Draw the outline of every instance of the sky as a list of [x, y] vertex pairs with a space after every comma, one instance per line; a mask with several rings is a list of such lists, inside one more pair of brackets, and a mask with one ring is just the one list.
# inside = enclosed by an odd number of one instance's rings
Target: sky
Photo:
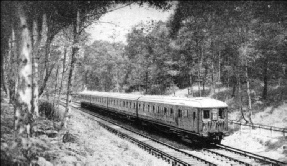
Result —
[[[174, 7], [170, 10], [164, 12], [160, 10], [157, 10], [153, 8], [150, 8], [146, 5], [140, 7], [137, 5], [131, 5], [116, 10], [108, 13], [104, 15], [100, 18], [99, 23], [96, 23], [90, 26], [86, 29], [86, 32], [90, 33], [91, 42], [98, 40], [103, 40], [111, 42], [122, 42], [126, 45], [126, 34], [131, 31], [132, 27], [140, 23], [140, 22], [144, 22], [152, 20], [159, 21], [166, 21], [170, 17], [173, 12]], [[114, 40], [113, 38], [114, 35]]]

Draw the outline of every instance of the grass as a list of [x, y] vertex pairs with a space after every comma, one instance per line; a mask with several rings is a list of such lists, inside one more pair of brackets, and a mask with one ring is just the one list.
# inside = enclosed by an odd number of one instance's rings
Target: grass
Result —
[[[158, 165], [166, 166], [166, 162], [153, 156], [131, 143], [118, 137], [102, 128], [94, 119], [93, 117], [85, 115], [76, 111], [71, 111], [71, 118], [68, 122], [67, 129], [54, 128], [56, 127], [52, 118], [47, 118], [43, 117], [38, 119], [34, 122], [34, 134], [31, 140], [31, 146], [28, 158], [23, 156], [22, 151], [24, 148], [17, 146], [17, 139], [14, 135], [13, 128], [13, 122], [14, 118], [13, 113], [13, 107], [4, 100], [1, 104], [1, 165], [11, 165], [16, 164], [28, 165], [31, 163], [48, 166], [55, 165], [91, 165], [95, 166], [110, 165], [117, 165], [119, 166], [132, 165], [136, 166], [141, 165], [149, 166]], [[42, 115], [50, 115], [52, 109], [53, 110], [60, 113], [64, 112], [64, 108], [60, 105], [59, 110], [49, 107], [53, 106], [47, 102], [40, 102]], [[74, 139], [67, 139], [69, 142], [63, 142], [63, 137], [68, 130], [69, 132], [68, 136]], [[53, 136], [49, 135], [49, 133], [54, 132]]]

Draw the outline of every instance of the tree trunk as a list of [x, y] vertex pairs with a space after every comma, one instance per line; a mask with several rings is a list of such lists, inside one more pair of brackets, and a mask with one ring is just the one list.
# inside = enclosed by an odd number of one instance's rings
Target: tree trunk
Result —
[[56, 81], [54, 91], [54, 97], [53, 102], [53, 106], [55, 106], [56, 97], [57, 93], [58, 79], [59, 65], [57, 62], [56, 76]]
[[220, 62], [221, 52], [219, 51], [218, 65], [218, 82], [221, 82], [221, 78], [220, 80], [221, 75], [221, 71]]
[[[32, 61], [32, 83], [33, 81], [32, 89], [32, 93], [33, 95], [32, 100], [33, 104], [32, 105], [32, 109], [34, 110], [35, 114], [38, 118], [39, 115], [38, 104], [39, 97], [38, 94], [38, 79], [39, 81], [38, 72], [38, 68], [39, 50], [41, 49], [39, 49], [42, 37], [41, 33], [42, 29], [42, 25], [41, 18], [39, 21], [35, 21], [33, 27], [33, 35], [32, 39], [33, 39], [32, 45], [33, 43]], [[35, 45], [34, 43], [35, 41]]]
[[246, 58], [245, 71], [246, 80], [247, 88], [248, 104], [248, 114], [247, 116], [252, 125], [253, 125], [252, 118], [251, 120], [252, 112], [252, 105], [251, 100], [250, 89], [250, 85], [248, 73], [248, 63]]
[[[20, 25], [16, 28], [20, 34], [16, 33], [16, 40], [19, 41], [18, 49], [18, 54], [20, 58], [19, 73], [19, 83], [16, 103], [15, 118], [15, 129], [22, 140], [22, 145], [24, 146], [28, 145], [29, 139], [31, 135], [31, 129], [33, 120], [32, 109], [32, 78], [31, 80], [32, 72], [32, 49], [31, 34], [31, 30], [27, 28], [32, 26], [28, 25], [26, 16], [23, 8], [23, 3], [16, 3], [17, 7], [18, 15], [20, 21]], [[27, 138], [28, 135], [28, 140]]]
[[78, 10], [77, 12], [77, 18], [74, 22], [73, 25], [73, 43], [71, 59], [69, 74], [68, 79], [67, 90], [66, 107], [63, 123], [64, 129], [65, 127], [66, 129], [69, 116], [70, 109], [69, 104], [71, 101], [70, 93], [72, 85], [72, 77], [74, 66], [76, 59], [76, 57], [75, 57], [78, 52], [79, 49], [77, 45], [79, 44], [79, 35], [80, 18], [80, 14]]
[[50, 46], [52, 42], [53, 37], [50, 36], [48, 31], [48, 35], [45, 46], [45, 74], [44, 74], [45, 76], [43, 80], [43, 82], [40, 88], [38, 96], [41, 96], [44, 91], [47, 82], [49, 77], [52, 70], [50, 69], [49, 71], [49, 65], [47, 64], [49, 60], [50, 50]]
[[203, 95], [205, 95], [205, 84], [207, 79], [208, 69], [207, 65], [205, 65], [205, 71], [203, 81]]
[[268, 86], [267, 88], [268, 84], [268, 58], [266, 58], [264, 63], [263, 76], [264, 87], [263, 88], [262, 97], [265, 101], [267, 98], [267, 90]]
[[61, 94], [63, 83], [65, 70], [66, 65], [65, 67], [66, 59], [67, 49], [65, 46], [64, 51], [64, 56], [62, 70], [62, 76], [61, 80], [60, 85], [58, 96], [58, 100], [57, 107], [59, 107], [60, 97], [61, 99]]
[[248, 102], [248, 107], [251, 111], [252, 107], [251, 99], [250, 90], [250, 84], [249, 80], [248, 73], [247, 60], [246, 63], [246, 68], [245, 72], [246, 80], [247, 88]]
[[237, 83], [235, 82], [233, 82], [232, 93], [231, 97], [235, 97], [236, 89], [237, 87]]
[[146, 71], [145, 84], [145, 90], [146, 88], [145, 93], [148, 94], [148, 90], [147, 92], [148, 88], [148, 71]]
[[17, 74], [19, 73], [14, 73], [13, 66], [14, 68], [13, 56], [14, 58], [13, 45], [13, 33], [9, 39], [9, 46], [7, 52], [8, 50], [7, 61], [7, 70], [8, 68], [7, 79], [8, 84], [7, 94], [9, 101], [9, 103], [13, 103], [14, 97], [15, 97], [14, 90], [14, 82], [13, 77], [9, 77], [9, 75]]
[[200, 83], [201, 79], [201, 73], [202, 59], [203, 56], [202, 53], [203, 55], [202, 50], [204, 48], [200, 47], [199, 49], [199, 44], [197, 40], [197, 47], [199, 51], [197, 51], [198, 57], [198, 78], [197, 82], [198, 80], [198, 85], [199, 97], [201, 97], [201, 81]]
[[193, 75], [190, 73], [189, 77], [190, 85], [190, 90], [188, 91], [188, 95], [194, 96], [193, 95], [193, 88], [192, 90], [193, 86], [193, 78], [192, 80]]
[[[6, 50], [5, 52], [6, 49], [2, 47], [1, 50], [1, 86], [6, 94], [7, 94], [7, 89], [5, 83], [6, 82], [4, 78], [5, 77], [4, 68], [5, 70], [4, 64], [5, 66], [4, 59], [5, 57], [4, 56], [6, 53], [5, 54]], [[0, 44], [3, 45], [3, 44], [4, 43]]]
[[211, 70], [212, 68], [212, 79], [211, 77], [212, 81], [211, 90], [211, 95], [214, 95], [215, 93], [215, 84], [214, 71], [214, 58], [215, 60], [214, 55], [213, 53], [212, 65]]

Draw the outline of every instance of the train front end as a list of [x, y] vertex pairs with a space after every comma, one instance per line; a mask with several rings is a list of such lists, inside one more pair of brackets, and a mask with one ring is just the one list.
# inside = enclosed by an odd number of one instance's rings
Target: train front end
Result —
[[200, 111], [201, 115], [200, 124], [199, 126], [201, 130], [201, 135], [206, 138], [208, 142], [215, 143], [220, 143], [224, 136], [227, 134], [228, 130], [228, 108], [226, 104], [222, 102], [218, 101], [218, 103], [213, 105], [215, 106], [213, 107], [201, 108]]

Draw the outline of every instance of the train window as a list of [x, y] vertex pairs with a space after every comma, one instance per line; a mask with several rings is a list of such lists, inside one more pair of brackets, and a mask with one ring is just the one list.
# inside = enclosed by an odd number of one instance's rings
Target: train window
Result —
[[225, 118], [224, 109], [225, 108], [219, 108], [219, 116], [222, 120], [223, 119]]
[[150, 105], [148, 105], [148, 112], [150, 112]]
[[182, 117], [182, 110], [180, 109], [178, 109], [178, 117]]
[[209, 119], [210, 117], [210, 111], [208, 110], [203, 110], [203, 118], [205, 119]]
[[143, 104], [143, 111], [145, 111], [145, 104]]
[[153, 106], [153, 114], [155, 111], [155, 106]]
[[183, 116], [186, 117], [188, 116], [188, 110], [184, 110], [183, 112]]
[[158, 106], [157, 112], [159, 113], [160, 111], [160, 107]]
[[196, 114], [197, 113], [193, 112], [193, 120], [197, 119], [196, 118]]
[[168, 108], [164, 107], [164, 112], [165, 116], [167, 113], [167, 109]]
[[170, 108], [170, 115], [173, 115], [173, 108]]

